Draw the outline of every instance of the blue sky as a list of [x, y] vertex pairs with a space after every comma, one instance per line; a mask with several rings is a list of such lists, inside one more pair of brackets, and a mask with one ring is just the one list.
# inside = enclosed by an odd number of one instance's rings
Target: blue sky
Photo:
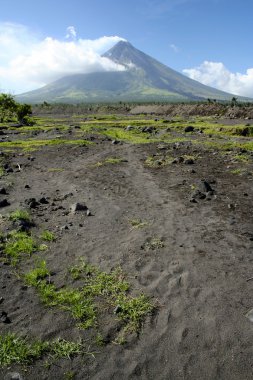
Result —
[[206, 84], [240, 95], [253, 96], [253, 56], [252, 47], [253, 25], [252, 21], [253, 7], [253, 0], [236, 1], [232, 0], [171, 0], [72, 0], [68, 2], [61, 0], [1, 0], [0, 25], [0, 90], [17, 93], [39, 87], [66, 74], [104, 70], [119, 70], [122, 69], [100, 59], [99, 55], [115, 44], [121, 38], [126, 39], [136, 47], [172, 68]]

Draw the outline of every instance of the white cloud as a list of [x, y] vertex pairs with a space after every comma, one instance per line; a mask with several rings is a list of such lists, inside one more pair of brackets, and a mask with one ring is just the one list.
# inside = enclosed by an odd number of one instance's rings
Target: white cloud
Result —
[[223, 63], [219, 62], [204, 61], [200, 66], [194, 68], [188, 69], [184, 69], [183, 73], [188, 76], [192, 79], [196, 80], [206, 85], [211, 86], [224, 91], [234, 94], [253, 98], [253, 68], [246, 69], [246, 73], [233, 73], [228, 70]]
[[180, 52], [179, 51], [179, 48], [174, 44], [170, 44], [170, 48], [176, 53]]
[[67, 39], [76, 39], [77, 35], [76, 31], [74, 26], [69, 26], [67, 29], [67, 33], [65, 37]]
[[49, 37], [42, 39], [37, 36], [24, 26], [11, 23], [0, 23], [0, 91], [6, 91], [14, 93], [19, 93], [35, 89], [62, 77], [68, 75], [79, 73], [89, 73], [97, 71], [115, 71], [124, 70], [125, 68], [100, 55], [119, 41], [124, 39], [117, 36], [106, 37], [106, 36], [93, 40], [77, 38], [76, 32], [73, 26], [68, 27], [66, 37], [69, 40], [60, 40]]

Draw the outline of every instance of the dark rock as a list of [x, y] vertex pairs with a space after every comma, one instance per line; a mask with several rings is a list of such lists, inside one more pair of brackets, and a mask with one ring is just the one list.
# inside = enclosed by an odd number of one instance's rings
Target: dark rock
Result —
[[194, 160], [192, 159], [186, 159], [184, 162], [185, 164], [190, 165], [194, 164]]
[[111, 144], [112, 143], [114, 145], [119, 144], [121, 142], [117, 140], [112, 140]]
[[39, 203], [44, 204], [48, 204], [49, 203], [47, 199], [44, 197], [42, 197], [39, 201]]
[[128, 131], [135, 129], [134, 128], [134, 127], [130, 125], [129, 125], [125, 128], [127, 132]]
[[2, 208], [10, 205], [10, 204], [7, 199], [4, 199], [0, 201], [0, 208]]
[[4, 302], [4, 298], [2, 297], [0, 297], [0, 304], [2, 304]]
[[156, 128], [152, 126], [147, 126], [149, 127], [144, 127], [140, 130], [143, 132], [147, 133], [151, 133], [156, 132]]
[[194, 131], [194, 127], [192, 126], [187, 126], [186, 128], [185, 126], [184, 132], [193, 132]]
[[250, 129], [247, 127], [244, 128], [237, 132], [239, 132], [239, 135], [243, 136], [246, 137], [244, 136], [249, 136], [250, 132]]
[[6, 169], [6, 173], [12, 173], [15, 171], [10, 167]]
[[206, 194], [197, 189], [193, 192], [193, 193], [191, 197], [191, 199], [195, 199], [195, 200], [197, 199], [201, 200], [206, 198]]
[[8, 316], [7, 312], [3, 311], [2, 310], [0, 317], [0, 322], [7, 324], [10, 324], [11, 322], [10, 318]]
[[7, 193], [6, 189], [3, 187], [1, 188], [0, 189], [0, 194], [6, 195]]
[[210, 192], [214, 192], [214, 191], [209, 183], [205, 180], [201, 180], [201, 182], [199, 186], [198, 187], [199, 190], [205, 193]]
[[69, 229], [68, 225], [65, 225], [60, 228], [62, 230], [68, 230]]
[[21, 219], [19, 220], [14, 223], [17, 228], [19, 231], [23, 231], [27, 232], [31, 229], [30, 228], [34, 226], [34, 223], [31, 222], [26, 220]]
[[117, 314], [121, 312], [122, 312], [122, 307], [119, 305], [117, 305], [114, 310], [114, 313]]
[[175, 158], [172, 162], [172, 164], [176, 164], [184, 162], [184, 158], [182, 156]]
[[35, 207], [39, 206], [39, 204], [36, 200], [35, 198], [28, 198], [30, 199], [26, 199], [25, 201], [26, 205], [27, 203], [28, 205], [31, 209], [37, 208]]
[[71, 210], [72, 212], [85, 211], [87, 212], [88, 208], [86, 205], [87, 204], [76, 202], [78, 203], [76, 203], [71, 206]]
[[26, 189], [30, 189], [30, 187], [28, 184], [26, 185], [25, 186]]

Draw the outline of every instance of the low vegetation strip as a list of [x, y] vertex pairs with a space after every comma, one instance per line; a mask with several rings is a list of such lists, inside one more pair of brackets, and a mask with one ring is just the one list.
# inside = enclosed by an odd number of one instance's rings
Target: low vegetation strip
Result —
[[39, 265], [24, 276], [25, 281], [28, 285], [33, 286], [37, 289], [40, 298], [47, 306], [56, 307], [69, 311], [74, 318], [78, 321], [78, 326], [85, 329], [97, 326], [97, 318], [102, 304], [106, 304], [113, 311], [117, 317], [125, 323], [125, 331], [132, 331], [139, 333], [143, 322], [146, 315], [152, 311], [154, 307], [148, 298], [144, 294], [134, 297], [128, 294], [130, 284], [126, 281], [122, 270], [118, 268], [109, 273], [104, 272], [93, 266], [82, 261], [79, 265], [72, 267], [69, 271], [73, 280], [81, 280], [82, 284], [79, 288], [67, 286], [61, 289], [57, 289], [54, 284], [50, 283], [48, 280], [50, 273], [46, 266], [46, 262], [42, 261]]

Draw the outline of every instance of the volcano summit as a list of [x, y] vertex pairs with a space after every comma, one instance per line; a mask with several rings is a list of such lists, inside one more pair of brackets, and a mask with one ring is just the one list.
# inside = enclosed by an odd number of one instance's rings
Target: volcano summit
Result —
[[165, 102], [203, 100], [209, 98], [220, 100], [230, 100], [233, 95], [204, 85], [183, 75], [159, 62], [155, 59], [137, 49], [128, 42], [124, 41], [120, 41], [102, 56], [124, 67], [122, 71], [116, 71], [96, 72], [85, 74], [78, 74], [66, 76], [47, 85], [39, 89], [22, 94], [16, 97], [19, 101], [24, 102], [39, 103], [44, 101], [51, 102], [79, 103], [80, 102], [107, 102], [130, 101], [161, 101]]

